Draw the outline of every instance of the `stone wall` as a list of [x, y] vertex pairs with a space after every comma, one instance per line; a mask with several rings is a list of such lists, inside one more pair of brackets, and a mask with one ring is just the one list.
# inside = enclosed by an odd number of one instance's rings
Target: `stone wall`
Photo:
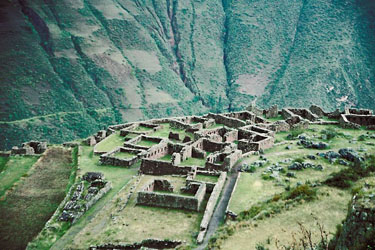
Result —
[[270, 148], [274, 145], [274, 138], [272, 137], [260, 135], [258, 134], [250, 140], [245, 140], [243, 139], [238, 141], [238, 149], [242, 150], [243, 153], [246, 153], [251, 151], [255, 151], [264, 150]]
[[225, 116], [237, 119], [244, 121], [250, 121], [251, 123], [255, 123], [256, 115], [254, 113], [247, 111], [239, 111], [241, 112], [236, 112], [226, 113], [224, 114]]
[[[357, 128], [360, 126], [366, 126], [368, 127], [375, 126], [375, 115], [364, 115], [346, 114], [342, 114], [339, 121], [341, 126], [344, 127], [353, 128]], [[352, 125], [355, 124], [357, 125]]]
[[29, 141], [31, 142], [26, 142], [22, 144], [20, 148], [16, 146], [12, 147], [11, 152], [12, 155], [17, 155], [17, 154], [21, 155], [25, 155], [42, 154], [47, 148], [47, 142], [33, 141]]
[[322, 117], [327, 115], [326, 111], [325, 113], [324, 110], [322, 108], [316, 105], [311, 105], [309, 109], [311, 112], [319, 117]]
[[186, 167], [188, 166], [182, 167], [174, 165], [170, 162], [156, 160], [142, 159], [142, 161], [140, 169], [140, 173], [152, 175], [174, 175], [172, 174], [181, 175], [186, 175], [191, 171], [192, 167]]
[[268, 110], [264, 109], [266, 110], [263, 110], [263, 115], [267, 118], [273, 118], [278, 116], [278, 106], [276, 105], [271, 106]]
[[138, 242], [130, 244], [118, 244], [120, 243], [113, 244], [109, 243], [107, 244], [94, 246], [90, 246], [89, 250], [119, 250], [140, 249], [174, 249], [182, 243], [181, 241], [164, 239], [166, 240], [152, 239], [147, 239], [138, 243]]
[[285, 120], [279, 120], [281, 121], [276, 121], [273, 123], [266, 126], [268, 129], [273, 131], [277, 133], [277, 132], [288, 131], [289, 131], [291, 127], [290, 126]]
[[201, 149], [208, 152], [214, 152], [219, 151], [223, 149], [227, 146], [230, 146], [230, 143], [227, 143], [215, 142], [205, 138], [203, 140], [203, 144]]
[[346, 114], [362, 115], [371, 115], [373, 114], [372, 110], [366, 109], [362, 109], [350, 108], [345, 111]]
[[[273, 137], [275, 134], [275, 132], [266, 128], [257, 126], [255, 125], [250, 125], [243, 127], [237, 130], [246, 130], [252, 132], [256, 132], [254, 133], [261, 134], [271, 136]], [[242, 137], [241, 139], [243, 139]]]
[[[108, 165], [124, 167], [129, 167], [133, 165], [141, 158], [142, 158], [146, 151], [134, 149], [131, 148], [119, 147], [107, 153], [101, 155], [99, 160], [102, 165]], [[130, 153], [135, 154], [134, 157], [126, 159], [116, 157], [115, 154], [118, 152], [126, 152]]]
[[340, 117], [339, 121], [339, 125], [344, 128], [346, 128], [359, 129], [361, 125], [351, 122], [348, 120], [345, 114], [342, 114]]
[[245, 109], [259, 116], [263, 114], [264, 111], [263, 110], [258, 108], [255, 103], [252, 103]]
[[302, 108], [298, 109], [292, 108], [287, 109], [292, 112], [292, 113], [310, 121], [315, 121], [319, 119], [319, 117], [310, 111], [310, 110]]
[[11, 155], [33, 155], [34, 153], [34, 148], [33, 148], [29, 146], [25, 146], [27, 147], [18, 148], [17, 146], [13, 146], [15, 147], [12, 147], [11, 151]]
[[235, 118], [230, 117], [220, 114], [216, 114], [210, 113], [206, 116], [209, 118], [210, 118], [214, 119], [216, 123], [225, 125], [226, 126], [236, 128], [241, 127], [246, 125], [246, 122], [242, 120]]
[[0, 151], [0, 157], [10, 157], [11, 153], [10, 151]]
[[225, 182], [227, 174], [226, 172], [222, 172], [211, 194], [207, 204], [206, 207], [200, 226], [200, 231], [197, 238], [197, 243], [200, 244], [202, 243], [210, 222], [216, 205]]
[[343, 114], [343, 112], [342, 112], [338, 109], [335, 110], [335, 111], [327, 113], [327, 116], [332, 119], [340, 119], [341, 114]]
[[335, 249], [372, 249], [375, 243], [375, 237], [374, 239], [375, 231], [375, 187], [368, 188], [363, 188], [360, 193], [360, 195], [355, 195], [352, 200], [350, 205], [347, 217], [343, 224], [342, 231], [337, 240]]
[[171, 193], [160, 193], [152, 192], [155, 190], [150, 190], [150, 183], [142, 191], [137, 192], [137, 205], [141, 205], [163, 207], [168, 208], [189, 210], [196, 211], [200, 211], [201, 205], [205, 195], [206, 191], [206, 184], [199, 184], [199, 188], [194, 196], [189, 196], [179, 195]]

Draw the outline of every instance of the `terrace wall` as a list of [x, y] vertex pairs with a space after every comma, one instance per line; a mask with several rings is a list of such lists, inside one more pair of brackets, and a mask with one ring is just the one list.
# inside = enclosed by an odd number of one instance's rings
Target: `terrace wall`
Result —
[[226, 172], [222, 172], [211, 194], [207, 204], [206, 207], [200, 226], [200, 231], [197, 238], [197, 243], [200, 244], [203, 242], [204, 237], [206, 233], [214, 211], [214, 209], [216, 205], [225, 182], [227, 174]]

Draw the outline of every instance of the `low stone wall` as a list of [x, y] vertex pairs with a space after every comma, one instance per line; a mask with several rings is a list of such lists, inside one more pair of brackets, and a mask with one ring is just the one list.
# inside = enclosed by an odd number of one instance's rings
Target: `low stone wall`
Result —
[[340, 120], [339, 119], [340, 125], [347, 126], [352, 126], [352, 124], [356, 124], [360, 126], [375, 126], [375, 115], [364, 115], [346, 114], [342, 114]]
[[[266, 128], [258, 126], [253, 125], [249, 125], [238, 129], [239, 132], [242, 133], [241, 139], [244, 139], [246, 136], [249, 137], [253, 134], [255, 134], [251, 132], [254, 132], [258, 134], [266, 135], [271, 136], [273, 137], [275, 134], [275, 132]], [[249, 132], [251, 133], [247, 133], [245, 137], [244, 132], [245, 134], [244, 130]]]
[[201, 149], [208, 152], [214, 152], [219, 151], [223, 149], [227, 146], [230, 146], [230, 143], [227, 143], [215, 142], [205, 138], [203, 140], [203, 144]]
[[116, 125], [112, 125], [107, 128], [115, 130], [120, 130], [128, 127], [133, 125], [135, 123], [131, 122], [129, 123], [120, 124]]
[[272, 137], [260, 135], [256, 135], [254, 139], [256, 141], [244, 140], [239, 140], [238, 143], [238, 149], [242, 150], [243, 153], [246, 153], [251, 151], [255, 151], [264, 150], [270, 148], [274, 145], [274, 138]]
[[311, 112], [319, 117], [322, 117], [327, 115], [326, 111], [325, 113], [324, 110], [322, 108], [316, 105], [311, 105], [309, 109]]
[[226, 219], [230, 218], [234, 220], [237, 216], [237, 214], [230, 210], [229, 209], [229, 208], [233, 195], [235, 192], [242, 173], [240, 172], [239, 172], [233, 189], [226, 209]]
[[90, 136], [84, 140], [83, 143], [89, 146], [93, 146], [96, 145], [97, 142], [96, 141], [94, 136]]
[[241, 127], [246, 125], [246, 122], [243, 121], [239, 119], [230, 117], [224, 115], [218, 114], [209, 113], [206, 117], [214, 119], [216, 123], [222, 124], [226, 126], [236, 128]]
[[142, 161], [140, 169], [140, 173], [152, 175], [174, 175], [172, 174], [181, 175], [186, 175], [190, 172], [192, 168], [187, 166], [183, 167], [176, 166], [169, 162], [156, 160], [142, 159]]
[[148, 188], [149, 185], [143, 190], [137, 193], [137, 205], [141, 205], [162, 207], [178, 209], [190, 210], [195, 211], [199, 211], [206, 192], [206, 186], [203, 182], [203, 184], [199, 184], [199, 188], [194, 196], [195, 197], [189, 196], [179, 195], [171, 193], [158, 193], [154, 192]]
[[293, 108], [289, 108], [287, 109], [295, 115], [301, 116], [301, 117], [310, 121], [315, 121], [319, 119], [319, 117], [310, 111], [310, 110], [302, 108], [298, 109]]
[[342, 114], [339, 120], [339, 125], [344, 128], [348, 128], [359, 129], [361, 125], [354, 123], [348, 120], [345, 114]]
[[361, 115], [373, 115], [373, 114], [372, 110], [366, 109], [362, 109], [350, 108], [344, 113], [348, 114]]
[[253, 123], [255, 123], [256, 117], [257, 116], [253, 113], [248, 111], [239, 111], [241, 112], [236, 112], [226, 113], [224, 114], [225, 116], [237, 119], [244, 121], [249, 121]]
[[206, 207], [200, 226], [200, 231], [197, 238], [197, 243], [200, 244], [202, 243], [210, 222], [216, 205], [225, 182], [227, 174], [226, 172], [222, 172], [211, 194], [207, 204]]
[[109, 243], [107, 244], [94, 246], [90, 246], [89, 250], [121, 250], [140, 249], [144, 249], [142, 248], [151, 249], [169, 249], [173, 248], [173, 249], [180, 245], [181, 245], [182, 242], [177, 240], [167, 240], [151, 239], [147, 239], [138, 243], [138, 242], [130, 244], [123, 244], [117, 243], [113, 244]]
[[[92, 207], [97, 201], [103, 197], [106, 193], [112, 189], [112, 185], [111, 182], [107, 182], [104, 188], [100, 189], [98, 193], [91, 199], [85, 204], [85, 207], [86, 211]], [[77, 217], [73, 223], [78, 219]]]
[[0, 157], [10, 157], [11, 154], [10, 151], [0, 151]]
[[34, 150], [33, 148], [28, 146], [20, 148], [17, 147], [17, 146], [13, 146], [15, 147], [12, 147], [11, 151], [11, 155], [32, 155], [34, 154]]
[[266, 110], [263, 110], [263, 115], [267, 118], [273, 118], [278, 116], [278, 106], [276, 105], [271, 106], [268, 110], [264, 109]]
[[229, 170], [234, 166], [236, 162], [242, 158], [242, 151], [240, 150], [236, 150], [224, 158], [224, 166]]
[[258, 116], [262, 115], [264, 111], [256, 106], [255, 102], [253, 103], [252, 103], [245, 109], [257, 115]]
[[26, 142], [22, 144], [20, 148], [16, 146], [12, 147], [11, 151], [11, 155], [26, 155], [41, 154], [46, 151], [47, 147], [47, 142], [33, 141], [29, 141], [31, 142]]
[[[99, 160], [102, 165], [108, 165], [124, 167], [129, 167], [135, 164], [142, 156], [145, 152], [141, 150], [134, 149], [122, 147], [119, 147], [107, 153], [101, 155]], [[117, 152], [126, 152], [136, 154], [134, 157], [126, 159], [119, 158], [114, 156]]]
[[340, 119], [341, 114], [343, 114], [343, 112], [342, 112], [338, 109], [335, 110], [335, 111], [327, 113], [327, 115], [329, 118], [336, 119]]
[[281, 121], [276, 121], [273, 123], [268, 125], [267, 123], [265, 126], [266, 128], [273, 131], [277, 133], [278, 132], [289, 131], [290, 129], [290, 125], [284, 120], [279, 120]]

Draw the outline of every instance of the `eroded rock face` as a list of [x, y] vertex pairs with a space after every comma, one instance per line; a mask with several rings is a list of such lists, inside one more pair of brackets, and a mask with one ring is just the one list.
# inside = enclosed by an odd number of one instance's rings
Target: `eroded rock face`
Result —
[[371, 188], [363, 188], [358, 194], [354, 196], [351, 202], [346, 220], [343, 224], [342, 231], [337, 240], [335, 249], [339, 250], [348, 249], [354, 249], [359, 250], [366, 249], [370, 249], [375, 246], [375, 189], [373, 185]]

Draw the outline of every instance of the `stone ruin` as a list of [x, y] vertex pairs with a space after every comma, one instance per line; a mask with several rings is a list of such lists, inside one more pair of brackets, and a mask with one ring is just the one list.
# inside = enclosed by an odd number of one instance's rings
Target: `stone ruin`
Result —
[[103, 174], [99, 172], [88, 172], [82, 176], [80, 182], [72, 187], [70, 193], [66, 196], [70, 199], [65, 201], [61, 214], [58, 219], [60, 221], [66, 221], [74, 223], [91, 207], [105, 194], [109, 191], [112, 187], [111, 183], [106, 181]]
[[[177, 194], [173, 193], [173, 187], [168, 180], [162, 179], [155, 179], [146, 185], [142, 190], [137, 193], [137, 205], [141, 205], [162, 207], [169, 208], [190, 210], [195, 211], [200, 211], [203, 199], [206, 193], [206, 185], [201, 183], [190, 183], [185, 187], [181, 190], [181, 194]], [[194, 196], [183, 195], [183, 193], [189, 194], [193, 194]]]
[[[130, 148], [122, 147], [117, 147], [117, 148], [107, 153], [100, 155], [100, 160], [99, 160], [102, 165], [108, 165], [125, 167], [129, 167], [133, 165], [134, 164], [146, 154], [146, 152], [147, 151]], [[121, 153], [123, 153], [121, 152], [131, 154], [134, 156], [127, 158], [121, 158], [120, 156], [116, 156], [116, 154]]]
[[40, 154], [44, 153], [47, 148], [47, 142], [33, 141], [29, 141], [31, 142], [26, 142], [22, 144], [20, 148], [16, 146], [13, 147], [11, 151], [11, 155], [29, 155]]
[[[293, 129], [307, 129], [310, 124], [316, 124], [324, 122], [331, 125], [332, 121], [321, 120], [323, 116], [332, 118], [343, 119], [343, 123], [366, 125], [370, 128], [372, 124], [372, 112], [350, 109], [345, 112], [338, 111], [326, 112], [318, 106], [313, 105], [308, 109], [285, 108], [279, 111], [276, 105], [267, 110], [259, 109], [255, 106], [249, 107], [247, 111], [218, 114], [210, 113], [203, 116], [190, 116], [156, 119], [143, 122], [130, 123], [111, 126], [106, 130], [106, 136], [116, 131], [120, 131], [120, 136], [126, 136], [133, 133], [135, 137], [124, 141], [124, 145], [100, 156], [100, 162], [104, 164], [128, 167], [141, 160], [140, 174], [157, 176], [170, 175], [186, 176], [186, 184], [177, 194], [168, 179], [154, 179], [137, 192], [137, 204], [140, 205], [199, 211], [203, 200], [207, 193], [209, 198], [201, 225], [201, 229], [197, 239], [198, 243], [202, 242], [219, 196], [225, 182], [226, 172], [231, 170], [235, 163], [243, 157], [272, 147], [274, 143], [275, 132], [286, 131]], [[169, 123], [170, 127], [182, 130], [193, 135], [182, 138], [180, 134], [171, 131], [166, 138], [150, 136], [151, 133], [163, 128], [165, 123]], [[197, 173], [219, 176], [217, 183], [202, 182], [195, 180]], [[116, 158], [116, 152], [125, 152], [135, 155], [126, 159]], [[314, 147], [323, 148], [324, 145], [316, 145], [307, 141], [301, 141], [301, 145], [308, 147]], [[188, 165], [183, 163], [191, 158], [199, 159], [203, 161], [196, 161], [198, 165]], [[149, 146], [138, 145], [141, 140], [153, 141], [155, 145]], [[90, 139], [96, 143], [102, 139], [104, 133], [102, 132]], [[301, 165], [302, 168], [312, 168], [321, 171], [321, 165]], [[285, 119], [271, 122], [262, 117], [275, 118], [281, 116]], [[139, 125], [150, 129], [139, 129]]]

